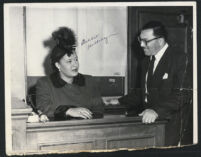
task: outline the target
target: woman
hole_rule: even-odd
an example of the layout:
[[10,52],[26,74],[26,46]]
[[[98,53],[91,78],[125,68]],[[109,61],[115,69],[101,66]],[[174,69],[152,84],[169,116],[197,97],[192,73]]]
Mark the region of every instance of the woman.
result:
[[42,111],[43,115],[47,115],[48,119],[43,116],[43,122],[49,119],[61,120],[73,118],[77,118],[90,119],[96,117],[102,117],[103,115],[104,107],[99,90],[95,81],[93,77],[88,75],[83,75],[78,72],[79,66],[78,58],[75,51],[76,41],[75,36],[72,30],[66,27],[60,28],[52,34],[53,38],[57,43],[53,49],[50,57],[54,73],[49,76],[44,77],[38,80],[36,87],[36,100],[37,108]]

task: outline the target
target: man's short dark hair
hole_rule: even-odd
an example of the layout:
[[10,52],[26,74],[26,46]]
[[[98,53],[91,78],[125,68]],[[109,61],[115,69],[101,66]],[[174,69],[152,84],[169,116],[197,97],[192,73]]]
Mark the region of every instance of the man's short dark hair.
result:
[[151,29],[153,29],[153,32],[156,37],[164,37],[165,40],[167,40],[167,32],[164,25],[160,22],[158,21],[151,21],[149,22],[143,26],[142,30]]

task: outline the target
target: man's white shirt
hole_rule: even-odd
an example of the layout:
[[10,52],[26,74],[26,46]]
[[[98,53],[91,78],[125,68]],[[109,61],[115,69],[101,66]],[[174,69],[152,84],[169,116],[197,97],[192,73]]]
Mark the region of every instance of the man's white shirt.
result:
[[[153,75],[155,71],[158,64],[160,60],[164,54],[167,48],[168,48],[168,44],[166,43],[160,51],[155,55],[155,59],[153,69]],[[148,94],[147,86],[147,82],[148,72],[146,73],[145,86],[145,93]],[[145,101],[147,104],[147,97],[145,94]],[[151,61],[152,57],[152,55],[150,58]]]

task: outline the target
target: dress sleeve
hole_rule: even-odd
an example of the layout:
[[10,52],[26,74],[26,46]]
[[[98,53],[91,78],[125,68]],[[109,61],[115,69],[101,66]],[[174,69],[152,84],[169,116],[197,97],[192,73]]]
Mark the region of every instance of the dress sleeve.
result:
[[37,109],[41,110],[43,114],[47,115],[49,119],[50,118],[53,117],[53,111],[54,111],[53,107],[53,103],[51,99],[50,88],[47,81],[47,78],[42,78],[40,79],[39,79],[36,85],[36,103]]
[[61,105],[57,107],[54,113],[54,116],[55,120],[68,120],[72,118],[71,116],[67,116],[66,113],[69,108],[75,108],[75,106],[74,106]]
[[74,108],[75,106],[64,105],[60,104],[54,104],[53,100],[52,99],[52,91],[50,83],[48,81],[47,77],[39,79],[36,85],[36,101],[37,109],[41,110],[43,114],[47,115],[49,119],[60,120],[71,119],[71,117],[65,115],[66,111],[70,108]]

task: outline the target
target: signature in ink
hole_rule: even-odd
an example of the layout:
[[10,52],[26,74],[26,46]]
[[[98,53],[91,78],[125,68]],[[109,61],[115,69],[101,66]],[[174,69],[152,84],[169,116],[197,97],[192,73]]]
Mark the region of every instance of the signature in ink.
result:
[[87,39],[83,39],[81,43],[81,47],[82,46],[98,38],[99,34],[97,34]]
[[96,34],[96,35],[92,37],[87,39],[83,39],[81,43],[81,46],[85,45],[86,43],[88,48],[89,49],[94,46],[100,43],[105,41],[106,44],[110,43],[109,42],[109,38],[112,36],[117,35],[117,33],[114,33],[107,36],[101,37],[100,38],[99,34]]

